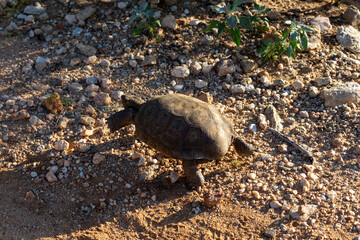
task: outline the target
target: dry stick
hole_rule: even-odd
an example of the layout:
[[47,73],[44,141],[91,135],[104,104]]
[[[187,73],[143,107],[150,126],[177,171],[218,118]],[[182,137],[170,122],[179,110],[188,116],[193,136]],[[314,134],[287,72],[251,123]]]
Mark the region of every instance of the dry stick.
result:
[[306,150],[294,141],[290,139],[290,138],[285,135],[274,129],[269,127],[269,130],[273,132],[276,135],[281,138],[285,141],[292,145],[295,149],[299,150],[303,155],[313,163],[314,161],[314,156],[313,158],[312,153]]

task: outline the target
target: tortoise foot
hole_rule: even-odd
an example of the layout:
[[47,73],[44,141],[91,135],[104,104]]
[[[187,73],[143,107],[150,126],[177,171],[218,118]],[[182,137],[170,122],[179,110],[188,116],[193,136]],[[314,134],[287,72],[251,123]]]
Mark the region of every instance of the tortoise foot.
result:
[[184,160],[182,161],[183,169],[187,178],[193,186],[202,186],[205,184],[205,180],[204,177],[201,172],[197,167],[197,165],[196,161],[188,160]]

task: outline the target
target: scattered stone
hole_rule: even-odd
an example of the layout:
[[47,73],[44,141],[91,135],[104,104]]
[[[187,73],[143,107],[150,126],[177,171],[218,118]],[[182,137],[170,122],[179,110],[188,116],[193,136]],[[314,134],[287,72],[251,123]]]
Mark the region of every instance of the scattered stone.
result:
[[283,126],[282,121],[276,110],[276,109],[273,105],[269,105],[265,110],[265,113],[267,117],[268,120],[269,118],[270,126],[270,127],[280,132],[283,130]]
[[46,98],[44,102],[45,106],[51,113],[56,114],[60,113],[63,109],[63,105],[61,101],[60,97],[58,93],[55,93],[50,96],[51,97]]
[[275,230],[270,229],[266,229],[264,233],[264,236],[269,238],[273,239],[276,237],[276,233]]
[[99,76],[98,80],[100,84],[100,86],[104,89],[108,89],[111,85],[111,81],[109,77],[104,75],[100,76]]
[[117,6],[119,9],[124,9],[128,6],[128,2],[119,2]]
[[197,75],[201,72],[202,68],[202,67],[199,62],[195,61],[196,62],[192,62],[190,66],[190,69],[192,74]]
[[77,92],[81,92],[83,89],[82,85],[79,83],[74,83],[70,84],[68,88],[70,90],[68,91]]
[[322,43],[321,36],[321,29],[316,26],[313,26],[312,28],[313,32],[310,32],[308,33],[309,37],[308,46],[308,50],[322,49],[321,48]]
[[297,80],[292,83],[292,88],[293,86],[294,90],[298,91],[303,89],[304,87],[304,85],[302,81]]
[[60,151],[67,150],[69,148],[70,144],[65,140],[61,140],[57,142],[55,142],[55,150]]
[[235,85],[231,85],[229,90],[230,90],[231,93],[236,94],[241,93],[245,93],[246,89],[245,86],[244,86],[240,84],[233,84]]
[[210,64],[205,64],[204,66],[203,64],[202,72],[205,74],[209,74],[212,70],[214,67],[214,65]]
[[306,222],[310,217],[310,216],[316,212],[318,206],[313,204],[309,204],[300,206],[297,205],[293,206],[290,211],[290,216],[294,219],[298,221]]
[[69,119],[65,117],[61,117],[59,120],[58,124],[58,128],[62,129],[66,129],[67,127],[67,125],[69,121]]
[[179,178],[180,177],[179,174],[172,170],[171,169],[169,176],[170,174],[170,179],[171,183],[175,183]]
[[80,11],[76,14],[76,18],[80,21],[84,21],[95,13],[96,9],[92,7],[86,7],[86,8]]
[[319,28],[322,31],[330,31],[332,28],[332,26],[328,17],[325,17],[319,16],[314,19],[310,21],[310,24],[315,26]]
[[330,84],[331,84],[332,80],[331,77],[319,77],[315,79],[315,82],[318,87],[324,86]]
[[217,72],[220,77],[224,76],[228,74],[234,73],[235,71],[235,67],[233,61],[230,59],[223,59],[225,60],[221,60],[217,65]]
[[206,92],[207,93],[202,93],[197,97],[198,99],[211,104],[213,101],[213,97],[210,93]]
[[29,121],[31,125],[35,126],[43,124],[43,123],[45,123],[36,116],[34,115],[30,117]]
[[199,79],[195,81],[195,87],[199,89],[206,87],[208,84],[206,81]]
[[157,57],[155,55],[152,55],[145,57],[144,61],[140,64],[143,66],[147,66],[156,65],[157,63]]
[[81,116],[79,120],[80,122],[81,123],[87,126],[94,126],[96,122],[97,121],[93,118],[89,116],[85,115]]
[[72,25],[76,23],[77,21],[77,19],[75,15],[71,14],[67,14],[66,16],[65,14],[65,20],[68,24]]
[[259,114],[258,120],[260,128],[262,129],[266,129],[268,127],[268,123],[265,115],[263,114]]
[[87,88],[86,86],[85,92],[97,92],[98,91],[100,87],[99,86],[94,84],[90,84]]
[[310,98],[311,97],[317,97],[319,95],[319,91],[317,87],[313,86],[310,86],[309,91]]
[[190,71],[188,67],[186,66],[178,66],[174,68],[173,68],[171,72],[171,76],[178,78],[184,78],[189,76],[190,75]]
[[268,11],[267,17],[271,20],[279,20],[283,18],[281,14],[277,11],[270,11],[269,13]]
[[12,117],[13,120],[22,120],[30,118],[30,115],[26,109],[23,109],[13,114]]
[[270,202],[270,207],[274,209],[281,208],[282,208],[282,204],[278,201],[274,201]]
[[105,161],[106,157],[103,155],[99,153],[95,153],[93,157],[93,160],[92,160],[95,165],[96,163],[96,165],[103,161]]
[[96,95],[94,100],[96,105],[101,105],[105,106],[111,104],[111,99],[108,93],[103,93],[101,92]]
[[360,25],[360,10],[356,7],[352,5],[350,5],[347,9],[343,15],[343,18],[348,21],[352,26],[356,27]]
[[207,207],[211,208],[219,204],[222,199],[224,195],[224,193],[222,189],[217,189],[215,190],[211,190],[204,195],[204,202]]
[[76,46],[79,51],[83,54],[87,56],[91,56],[95,55],[97,51],[96,48],[93,47],[89,45],[79,44],[76,45]]
[[325,106],[330,107],[332,107],[348,103],[360,104],[360,86],[358,83],[354,82],[347,82],[343,84],[341,83],[340,83],[328,89],[323,90],[321,94],[321,96],[324,100],[325,102]]
[[40,72],[42,71],[50,64],[50,60],[47,58],[38,57],[35,62],[35,69]]
[[259,67],[258,66],[258,65],[254,60],[250,59],[246,56],[240,55],[236,56],[240,59],[240,63],[241,67],[244,71],[246,73],[252,72]]
[[57,181],[58,179],[53,172],[49,171],[46,175],[45,178],[46,176],[47,181],[51,183]]
[[39,2],[37,2],[33,5],[27,5],[24,10],[24,13],[31,15],[39,15],[43,14],[46,10],[44,7],[43,8]]
[[175,30],[177,27],[176,21],[174,16],[172,15],[168,15],[166,16],[165,16],[162,22],[162,27],[167,28],[169,28]]
[[30,191],[26,192],[25,198],[26,197],[28,199],[32,200],[36,198],[36,195],[32,192],[34,191]]
[[343,27],[339,27],[337,33],[336,37],[340,45],[344,47],[344,48],[348,48],[358,53],[360,53],[360,32],[352,26],[341,26]]

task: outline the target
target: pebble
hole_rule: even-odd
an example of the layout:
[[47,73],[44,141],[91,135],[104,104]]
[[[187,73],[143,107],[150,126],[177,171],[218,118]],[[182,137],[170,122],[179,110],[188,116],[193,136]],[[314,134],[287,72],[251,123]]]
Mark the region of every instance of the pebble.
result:
[[34,178],[35,177],[39,175],[34,171],[33,170],[30,174],[30,176]]
[[199,89],[206,87],[208,84],[206,81],[199,79],[195,81],[195,87]]
[[111,104],[111,99],[108,93],[105,93],[101,92],[97,94],[94,99],[96,105],[107,105]]
[[37,126],[42,124],[45,123],[36,116],[32,115],[29,119],[30,124],[34,126]]
[[106,160],[106,157],[103,155],[99,153],[95,153],[93,157],[93,161],[92,159],[93,164],[97,164],[96,165],[100,163],[101,162]]
[[190,71],[188,67],[185,65],[183,66],[178,66],[172,69],[171,74],[171,76],[178,78],[184,78],[189,76],[190,75]]
[[167,17],[166,15],[162,21],[162,27],[167,28],[171,28],[169,29],[175,30],[177,27],[176,20],[175,22],[175,17],[172,15],[167,15]]
[[55,142],[55,150],[60,151],[67,150],[69,148],[70,144],[65,140],[62,140]]
[[170,174],[170,179],[171,183],[175,183],[179,178],[180,177],[179,174],[172,170],[171,169],[169,176]]
[[51,183],[57,181],[58,179],[53,172],[49,171],[46,175],[45,178],[46,176],[47,181]]
[[235,71],[235,67],[233,61],[230,59],[223,59],[225,60],[221,60],[217,65],[217,73],[220,77],[225,76],[228,74],[234,73]]

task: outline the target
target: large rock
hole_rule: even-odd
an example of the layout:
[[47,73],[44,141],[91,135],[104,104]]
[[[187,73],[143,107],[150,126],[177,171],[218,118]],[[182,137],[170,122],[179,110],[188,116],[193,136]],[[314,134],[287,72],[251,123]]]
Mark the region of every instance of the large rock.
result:
[[352,5],[350,6],[349,6],[343,15],[343,18],[348,21],[349,21],[350,24],[355,27],[359,25],[360,23],[360,10],[354,6]]
[[358,83],[354,82],[346,82],[348,83],[340,84],[336,85],[328,89],[323,90],[321,94],[321,95],[325,102],[325,106],[331,107],[340,105],[348,103],[352,103],[359,104],[360,102],[360,86]]
[[358,30],[351,26],[343,26],[338,28],[337,36],[336,37],[340,45],[346,48],[352,49],[354,51],[360,53],[360,33]]

